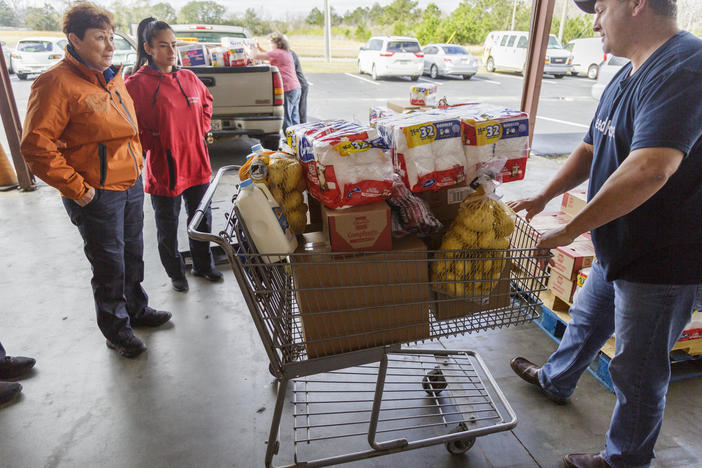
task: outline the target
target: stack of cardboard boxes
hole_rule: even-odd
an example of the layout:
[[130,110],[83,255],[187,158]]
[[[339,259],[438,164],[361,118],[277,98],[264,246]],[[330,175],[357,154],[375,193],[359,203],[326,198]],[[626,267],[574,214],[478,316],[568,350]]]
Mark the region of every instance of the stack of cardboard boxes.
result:
[[[572,303],[573,298],[576,291],[579,272],[591,266],[595,257],[594,247],[589,234],[582,234],[570,245],[557,248],[552,250],[553,258],[548,286],[553,295],[568,304]],[[574,216],[580,212],[587,203],[585,190],[573,190],[564,194],[560,212],[542,213],[532,218],[530,225],[538,232],[532,232],[532,237],[538,237],[540,233],[557,228],[569,222]]]

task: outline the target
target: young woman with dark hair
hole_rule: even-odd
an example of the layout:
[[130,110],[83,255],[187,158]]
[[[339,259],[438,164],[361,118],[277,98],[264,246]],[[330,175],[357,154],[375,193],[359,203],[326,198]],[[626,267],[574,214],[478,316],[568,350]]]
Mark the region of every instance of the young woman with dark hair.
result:
[[[155,214],[160,259],[176,291],[186,292],[189,288],[183,259],[178,249],[178,217],[184,199],[188,223],[194,215],[200,201],[209,186],[211,171],[206,135],[209,130],[212,111],[212,96],[199,79],[190,71],[177,67],[177,42],[174,32],[167,23],[148,17],[140,23],[138,29],[138,53],[135,73],[127,78],[126,86],[134,102],[139,125],[139,134],[145,156],[145,191],[150,194]],[[223,275],[215,267],[209,243],[190,239],[189,243],[193,261],[192,274],[215,282],[222,281]],[[211,211],[210,209],[197,229],[207,232],[211,231]]]

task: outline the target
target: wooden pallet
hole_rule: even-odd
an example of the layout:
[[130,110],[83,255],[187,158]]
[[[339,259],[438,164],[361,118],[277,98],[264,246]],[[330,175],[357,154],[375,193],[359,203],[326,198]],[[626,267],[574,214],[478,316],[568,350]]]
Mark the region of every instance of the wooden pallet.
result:
[[[541,318],[535,319],[535,323],[551,337],[555,342],[559,343],[571,318],[568,312],[569,305],[555,296],[549,291],[542,291],[539,297],[543,302]],[[694,366],[673,366],[673,373],[671,379],[673,381],[702,376],[702,339],[679,341],[671,353],[671,362],[675,364],[684,362],[688,364],[693,360]],[[613,335],[605,344],[596,358],[589,367],[589,371],[613,393],[614,389],[608,368],[615,351],[615,338]]]

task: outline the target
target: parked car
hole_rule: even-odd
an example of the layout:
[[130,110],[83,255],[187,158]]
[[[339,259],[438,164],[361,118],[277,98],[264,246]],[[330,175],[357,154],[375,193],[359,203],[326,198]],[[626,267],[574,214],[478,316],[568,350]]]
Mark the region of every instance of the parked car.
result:
[[587,75],[591,79],[597,79],[600,63],[607,60],[607,56],[602,49],[602,42],[601,38],[584,38],[570,41],[565,47],[571,54],[573,58],[572,63],[573,68],[571,74],[576,75],[582,73]]
[[133,45],[133,39],[122,32],[115,31],[114,38],[114,43],[115,49],[113,53],[112,65],[122,65],[123,71],[134,66],[136,62],[136,50]]
[[608,55],[608,59],[599,66],[599,72],[596,83],[592,86],[591,91],[592,97],[597,100],[600,100],[605,88],[619,71],[627,64],[629,63],[629,59],[613,56],[615,55]]
[[[525,72],[529,33],[524,31],[493,31],[488,34],[485,44],[483,58],[487,71],[493,72],[499,69]],[[561,78],[572,71],[572,58],[570,52],[565,49],[555,35],[550,34],[545,61],[544,74],[550,74],[557,78]]]
[[429,75],[433,79],[440,75],[443,76],[461,76],[465,79],[469,79],[477,73],[478,69],[478,60],[463,47],[459,45],[449,44],[429,44],[423,48],[424,60],[424,73]]
[[5,41],[0,41],[0,45],[2,48],[3,53],[6,66],[7,67],[9,72],[12,73],[11,64],[11,51],[9,47]]
[[365,46],[360,49],[358,57],[358,74],[369,73],[375,81],[380,77],[401,76],[409,76],[414,82],[422,75],[424,66],[424,57],[417,39],[411,37],[391,36],[372,37]]
[[171,25],[178,39],[183,41],[196,42],[219,46],[223,37],[240,38],[248,38],[252,37],[250,33],[247,29],[238,26],[218,25],[180,24],[179,24],[177,25]]
[[11,55],[11,67],[20,80],[25,80],[28,75],[42,73],[50,68],[58,62],[64,57],[64,51],[68,42],[65,38],[57,37],[30,37],[28,38],[20,39]]

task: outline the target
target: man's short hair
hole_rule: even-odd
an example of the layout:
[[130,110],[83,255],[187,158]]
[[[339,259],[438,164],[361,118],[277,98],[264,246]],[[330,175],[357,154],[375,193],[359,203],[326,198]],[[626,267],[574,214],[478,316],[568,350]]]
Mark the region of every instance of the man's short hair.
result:
[[662,16],[675,17],[677,16],[677,0],[649,0],[649,3],[653,11],[657,14]]
[[69,9],[63,16],[63,32],[68,36],[69,33],[73,33],[82,40],[86,30],[91,28],[104,29],[112,29],[114,32],[115,26],[113,16],[110,12],[90,2],[81,2]]

